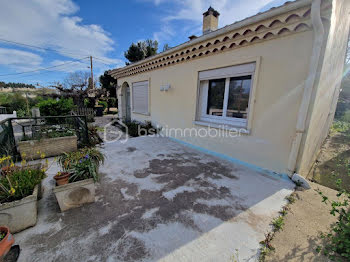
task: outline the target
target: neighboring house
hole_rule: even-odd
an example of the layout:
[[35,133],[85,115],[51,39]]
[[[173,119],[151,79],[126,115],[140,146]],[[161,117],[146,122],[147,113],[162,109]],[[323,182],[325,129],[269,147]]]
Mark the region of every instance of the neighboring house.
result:
[[235,127],[240,129],[241,135],[236,137],[184,136],[171,133],[172,137],[196,146],[260,167],[280,173],[307,175],[332,122],[339,93],[345,58],[349,27],[350,0],[323,1],[319,0],[299,0],[268,11],[218,29],[219,13],[211,8],[203,14],[203,35],[199,37],[191,36],[188,42],[156,55],[119,69],[110,70],[110,74],[118,80],[118,96],[120,117],[142,121],[150,120],[154,124],[169,128],[192,128],[197,129],[209,126],[221,131]]

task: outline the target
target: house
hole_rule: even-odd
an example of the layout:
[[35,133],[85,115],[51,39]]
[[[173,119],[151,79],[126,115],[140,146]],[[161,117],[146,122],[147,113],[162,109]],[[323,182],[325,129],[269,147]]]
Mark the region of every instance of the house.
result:
[[198,130],[205,128],[220,131],[237,129],[240,135],[235,136],[218,136],[171,133],[170,137],[223,156],[276,172],[290,175],[296,173],[307,176],[332,122],[340,89],[349,31],[350,15],[350,0],[298,0],[218,29],[219,12],[210,7],[203,15],[203,35],[197,37],[191,36],[189,41],[161,53],[122,68],[111,70],[110,74],[118,80],[119,117],[141,121],[148,121],[167,129],[172,128]]

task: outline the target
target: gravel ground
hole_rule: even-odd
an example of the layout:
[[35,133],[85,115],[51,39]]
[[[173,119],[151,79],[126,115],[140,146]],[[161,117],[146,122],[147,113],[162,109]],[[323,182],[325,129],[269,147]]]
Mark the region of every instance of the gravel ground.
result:
[[112,124],[118,121],[116,116],[112,115],[106,115],[102,117],[95,117],[95,122],[93,123],[92,124],[98,127],[98,133],[105,143],[109,143],[114,142],[120,140],[125,140],[128,136],[117,127]]

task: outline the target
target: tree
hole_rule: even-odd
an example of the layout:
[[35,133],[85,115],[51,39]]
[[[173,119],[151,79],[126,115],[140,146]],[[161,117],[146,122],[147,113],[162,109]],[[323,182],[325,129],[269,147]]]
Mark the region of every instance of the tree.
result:
[[[141,41],[136,44],[132,43],[128,50],[124,53],[125,58],[126,58],[132,63],[139,61],[154,55],[157,54],[158,48],[158,42],[155,40],[148,39],[145,41]],[[128,61],[126,64],[129,65]]]
[[158,42],[155,40],[147,39],[144,43],[143,41],[144,45],[143,50],[144,50],[145,58],[147,58],[156,54],[157,54],[158,48]]
[[78,71],[77,72],[71,73],[67,76],[62,84],[59,82],[49,87],[54,87],[60,92],[59,97],[69,98],[73,99],[75,105],[81,106],[85,106],[86,100],[89,100],[89,106],[93,106],[97,100],[101,97],[106,95],[106,89],[98,88],[92,89],[92,87],[89,72]]
[[90,73],[82,71],[78,71],[76,72],[71,73],[64,79],[63,84],[64,88],[69,89],[73,88],[81,90],[87,89],[89,87],[89,83]]
[[9,83],[1,82],[0,80],[0,87],[9,88],[33,88],[31,89],[37,88],[34,85],[30,84],[21,83],[7,82]]
[[125,58],[129,60],[131,63],[136,62],[141,60],[145,58],[143,50],[141,46],[141,42],[140,42],[136,44],[132,43],[132,44],[129,48],[124,54]]
[[167,44],[164,44],[163,48],[163,52],[168,50],[172,48],[166,43]]
[[114,78],[109,74],[108,75],[108,71],[105,71],[103,75],[101,75],[99,79],[100,83],[102,89],[104,89],[109,92],[109,96],[112,97],[116,97],[116,90],[117,80]]

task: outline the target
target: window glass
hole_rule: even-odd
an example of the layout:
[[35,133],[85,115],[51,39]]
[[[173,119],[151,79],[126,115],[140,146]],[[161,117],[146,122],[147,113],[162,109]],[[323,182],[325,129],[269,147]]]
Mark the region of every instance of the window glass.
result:
[[217,79],[213,80],[210,80],[209,83],[208,92],[207,113],[209,115],[219,116],[223,116],[223,106],[224,102],[225,86],[225,79]]
[[228,117],[241,118],[246,119],[247,117],[249,98],[250,91],[251,85],[251,76],[245,76],[241,77],[234,77],[230,78],[229,89],[229,95],[228,100],[227,111],[226,116]]

